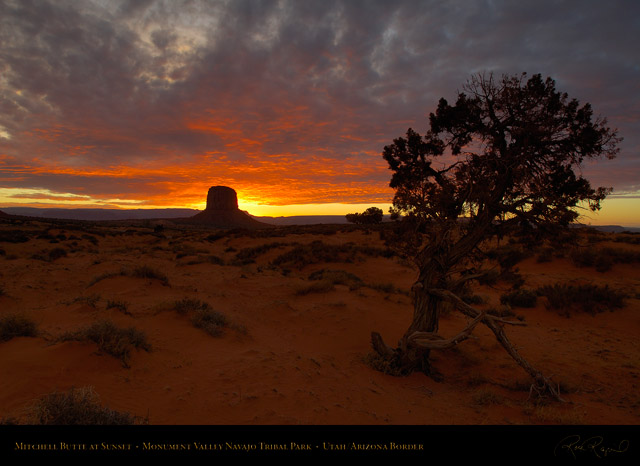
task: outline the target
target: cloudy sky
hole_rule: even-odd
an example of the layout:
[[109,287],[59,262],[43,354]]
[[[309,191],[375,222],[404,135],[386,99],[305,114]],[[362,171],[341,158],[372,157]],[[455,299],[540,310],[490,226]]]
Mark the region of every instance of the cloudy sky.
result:
[[0,207],[12,205],[94,207],[203,207],[208,186],[225,184],[237,190],[242,208],[263,216],[309,213],[344,214],[355,206],[388,205],[393,194],[388,185],[391,174],[381,156],[382,148],[411,127],[425,133],[428,116],[441,96],[454,102],[457,92],[473,73],[540,74],[556,79],[558,89],[594,107],[624,139],[618,159],[583,167],[593,185],[615,188],[600,217],[591,220],[640,225],[640,72],[640,2],[636,0],[517,1],[503,0],[392,1],[388,0],[201,0],[0,0]]

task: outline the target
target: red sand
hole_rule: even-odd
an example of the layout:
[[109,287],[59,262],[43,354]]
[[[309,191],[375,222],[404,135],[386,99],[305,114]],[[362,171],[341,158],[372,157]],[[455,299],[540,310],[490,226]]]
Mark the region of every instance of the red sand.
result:
[[[215,255],[229,262],[243,248],[276,242],[288,243],[320,240],[328,244],[355,244],[384,247],[376,232],[346,231],[331,235],[312,234],[308,230],[274,238],[227,237],[211,243],[205,239],[211,232],[182,232],[168,229],[158,238],[150,229],[136,228],[90,227],[106,234],[94,245],[69,224],[51,228],[48,238],[35,238],[51,225],[37,222],[23,225],[0,224],[0,230],[25,230],[32,239],[24,243],[0,243],[5,256],[0,256],[0,317],[18,311],[38,322],[41,337],[21,337],[0,343],[0,418],[26,419],[28,406],[41,395],[91,385],[108,407],[148,418],[150,424],[169,425],[302,425],[601,424],[637,425],[640,418],[638,381],[640,318],[638,297],[640,278],[634,265],[616,265],[606,274],[575,266],[566,258],[540,264],[533,257],[518,265],[528,287],[574,280],[608,284],[631,293],[625,309],[593,315],[576,313],[568,318],[546,308],[542,299],[534,309],[514,309],[529,326],[507,328],[508,337],[530,363],[566,388],[565,403],[536,404],[529,400],[528,375],[509,357],[486,328],[479,326],[472,337],[453,350],[433,352],[434,367],[444,376],[440,383],[420,373],[396,378],[373,370],[362,361],[370,350],[370,331],[379,331],[389,345],[396,342],[410,323],[412,308],[408,295],[364,287],[354,290],[338,284],[333,291],[300,295],[295,291],[310,284],[308,274],[322,268],[352,272],[368,284],[392,284],[402,290],[409,290],[416,272],[396,259],[364,257],[353,263],[318,263],[284,273],[268,263],[293,246],[276,247],[259,256],[254,264],[241,266],[194,263],[197,256]],[[98,353],[95,344],[75,341],[57,342],[56,337],[103,318],[144,331],[153,347],[151,352],[133,350],[129,369],[114,357]],[[167,309],[173,301],[186,297],[201,299],[227,316],[234,326],[217,339],[192,326],[188,318]],[[91,283],[101,276],[145,264],[168,275],[168,287],[157,280],[118,275]],[[440,334],[451,336],[465,326],[466,320],[458,312],[443,316]],[[35,253],[63,246],[69,254],[50,262],[32,258]],[[496,301],[508,285],[500,284],[497,289],[481,288],[475,292]],[[106,305],[109,300],[126,302],[129,315]],[[60,233],[68,238],[52,245],[49,238]],[[93,306],[81,297],[97,297]]]

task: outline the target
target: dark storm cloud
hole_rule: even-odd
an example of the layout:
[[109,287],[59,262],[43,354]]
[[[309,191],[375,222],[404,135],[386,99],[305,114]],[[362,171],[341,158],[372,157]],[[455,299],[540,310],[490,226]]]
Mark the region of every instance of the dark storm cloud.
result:
[[[411,127],[424,132],[428,116],[441,96],[451,100],[473,72],[542,74],[557,79],[558,87],[605,115],[625,139],[619,159],[605,163],[609,171],[591,167],[594,184],[613,185],[617,191],[637,190],[640,143],[638,134],[640,66],[637,47],[640,37],[640,2],[632,1],[346,1],[79,1],[4,1],[0,2],[0,178],[3,185],[49,188],[91,194],[90,182],[81,190],[79,182],[53,182],[56,170],[67,167],[169,166],[182,163],[197,166],[201,176],[225,177],[225,165],[216,162],[214,174],[194,161],[205,155],[215,158],[224,155],[237,181],[239,167],[246,167],[255,186],[262,181],[260,167],[286,159],[294,171],[290,176],[303,183],[349,183],[346,171],[354,182],[386,187],[388,173],[380,159],[382,147]],[[20,178],[3,168],[4,160],[19,160],[35,172],[50,166],[50,175],[21,173]],[[321,176],[311,159],[323,159],[329,168]],[[149,180],[143,180],[139,193],[148,188]]]

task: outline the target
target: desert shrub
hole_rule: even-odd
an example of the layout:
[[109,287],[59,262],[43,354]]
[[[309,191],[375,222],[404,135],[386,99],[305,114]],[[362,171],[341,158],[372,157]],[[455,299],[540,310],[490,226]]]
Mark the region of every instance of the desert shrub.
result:
[[372,369],[379,372],[393,376],[404,376],[408,374],[393,360],[388,359],[381,356],[377,353],[369,353],[363,358],[363,362]]
[[625,306],[625,294],[611,288],[607,285],[602,286],[596,285],[591,285],[553,284],[555,285],[546,285],[537,289],[538,294],[547,298],[549,307],[562,312],[568,315],[570,311],[575,310],[587,312],[593,314],[608,310],[612,311]]
[[98,245],[99,241],[96,237],[88,234],[84,234],[83,233],[82,238],[85,239],[90,242],[95,246]]
[[621,232],[623,233],[616,234],[613,241],[621,243],[634,244],[640,244],[640,234],[632,232]]
[[503,270],[509,270],[523,260],[530,256],[531,252],[525,250],[514,244],[508,244],[510,245],[501,246],[493,249],[487,252],[487,257],[497,262]]
[[490,389],[484,388],[479,388],[473,395],[473,401],[475,404],[483,406],[495,404],[499,404],[503,403],[503,398]]
[[62,257],[67,257],[67,250],[63,248],[59,247],[47,251],[45,250],[35,254],[33,254],[32,259],[40,260],[48,262],[52,262]]
[[522,288],[520,288],[509,293],[503,294],[500,298],[500,302],[503,304],[507,304],[513,307],[531,308],[536,306],[538,297],[535,291]]
[[295,294],[298,295],[305,295],[313,293],[323,293],[328,292],[334,290],[334,286],[332,282],[328,280],[319,280],[307,285],[302,286],[296,289]]
[[18,230],[10,230],[8,231],[0,231],[0,242],[19,243],[28,242],[30,239],[27,232],[22,231]]
[[550,262],[553,258],[554,253],[554,249],[551,247],[544,247],[539,250],[538,254],[537,259],[536,259],[538,263],[545,263]]
[[379,283],[375,284],[369,284],[366,286],[374,290],[379,291],[383,293],[392,294],[401,293],[401,291],[391,283]]
[[38,333],[37,328],[37,324],[25,316],[18,314],[10,314],[0,318],[0,342],[8,341],[16,337],[36,337]]
[[496,284],[500,276],[500,272],[495,269],[490,269],[483,272],[482,276],[478,277],[477,280],[479,284],[488,286]]
[[209,308],[204,309],[197,309],[193,314],[191,321],[195,327],[203,330],[210,335],[216,337],[220,336],[224,333],[224,328],[228,326],[228,320],[224,314]]
[[207,258],[207,261],[212,264],[217,265],[221,265],[221,266],[225,265],[225,264],[224,260],[217,256],[213,255],[209,255]]
[[95,309],[97,305],[101,298],[99,294],[93,294],[88,296],[79,296],[69,301],[66,301],[65,304],[69,305],[79,303],[83,303]]
[[128,310],[128,303],[124,302],[125,301],[113,300],[108,300],[106,304],[106,309],[117,309],[117,310],[126,314],[130,315],[129,311]]
[[308,279],[313,281],[318,280],[325,280],[335,285],[343,285],[347,286],[352,290],[362,287],[364,283],[357,275],[341,270],[333,270],[323,269],[314,272],[309,275]]
[[95,277],[88,283],[87,287],[89,287],[101,281],[106,279],[111,278],[122,275],[124,273],[122,272],[106,272],[104,273],[99,275]]
[[168,285],[169,281],[167,276],[162,272],[145,265],[135,267],[131,273],[132,277],[142,278],[160,280],[164,285]]
[[51,261],[53,261],[59,258],[68,256],[67,255],[67,251],[63,248],[55,248],[51,250],[50,250],[48,254],[50,262]]
[[65,393],[55,392],[44,396],[37,400],[30,408],[30,424],[45,425],[124,425],[147,424],[147,420],[132,415],[128,413],[119,412],[108,408],[101,405],[99,397],[91,386],[77,389],[72,389]]
[[175,301],[172,306],[172,309],[182,315],[185,315],[189,313],[204,310],[210,310],[210,305],[203,301],[197,299],[191,298],[183,298],[183,299]]
[[244,248],[237,252],[233,264],[236,265],[245,265],[249,264],[254,263],[257,257],[263,254],[272,249],[288,245],[287,243],[275,242],[265,244],[253,247]]
[[151,351],[151,347],[144,333],[134,327],[124,328],[120,328],[110,321],[104,320],[95,323],[81,330],[63,335],[60,340],[65,341],[71,340],[80,341],[92,341],[98,346],[99,350],[104,352],[121,360],[124,367],[129,367],[129,361],[132,348],[144,350],[148,352]]
[[[209,303],[198,299],[185,297],[172,303],[170,308],[181,315],[191,315],[191,321],[194,326],[207,332],[209,335],[217,337],[222,335],[226,327],[230,326],[230,322],[225,315],[213,309]],[[242,330],[240,326],[235,326],[236,329],[246,334],[246,329]]]
[[334,245],[326,244],[321,241],[317,240],[307,244],[299,245],[275,258],[272,262],[272,265],[282,267],[292,267],[300,269],[307,265],[319,263],[334,263],[343,262],[348,263],[355,262],[358,257],[362,255],[374,257],[392,257],[394,253],[388,248],[367,247],[358,246],[353,243]]
[[571,258],[575,265],[579,267],[595,267],[598,272],[605,272],[611,269],[614,264],[631,264],[640,262],[640,253],[623,249],[613,248],[604,248],[598,249],[592,247],[588,248],[582,248],[574,249],[571,254]]

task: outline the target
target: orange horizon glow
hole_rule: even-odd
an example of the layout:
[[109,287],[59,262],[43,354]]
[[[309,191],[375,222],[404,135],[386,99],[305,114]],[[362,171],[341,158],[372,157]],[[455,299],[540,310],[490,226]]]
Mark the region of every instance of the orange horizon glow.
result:
[[[192,199],[194,202],[166,202],[167,198],[152,200],[106,198],[102,199],[82,195],[58,193],[35,189],[29,190],[0,188],[0,208],[15,207],[74,209],[86,208],[123,210],[128,209],[185,209],[204,210],[206,203],[206,193],[210,185],[202,184],[201,188],[190,187],[187,193],[174,193],[172,199]],[[258,201],[242,195],[242,190],[237,190],[239,209],[260,217],[322,216],[345,215],[349,213],[362,212],[371,206],[381,208],[386,215],[391,205],[390,201],[393,195],[389,189],[389,196],[380,196],[380,200],[343,203],[339,202],[301,203],[282,204]],[[595,212],[581,209],[578,223],[586,225],[616,225],[632,228],[640,228],[640,198],[632,197],[611,197],[604,200],[601,211]]]

